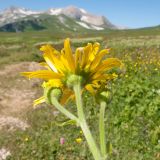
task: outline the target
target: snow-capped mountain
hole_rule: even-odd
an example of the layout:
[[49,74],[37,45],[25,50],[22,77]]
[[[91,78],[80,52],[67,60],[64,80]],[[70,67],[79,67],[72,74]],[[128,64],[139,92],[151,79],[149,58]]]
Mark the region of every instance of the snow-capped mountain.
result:
[[30,15],[36,15],[41,13],[39,12],[32,11],[24,8],[12,7],[11,7],[6,9],[5,10],[0,12],[0,26],[5,25],[5,24],[14,22],[19,19],[22,18],[23,18]]
[[4,27],[12,24],[13,22],[14,24],[17,22],[24,21],[24,20],[26,21],[28,17],[31,17],[37,19],[41,19],[39,18],[46,15],[51,16],[58,17],[59,19],[59,20],[62,24],[62,18],[59,18],[59,17],[63,15],[75,21],[75,23],[83,28],[87,29],[98,30],[102,30],[106,28],[112,29],[116,29],[118,28],[114,25],[108,20],[103,16],[100,16],[94,15],[81,8],[79,8],[72,6],[67,6],[69,7],[61,8],[53,8],[46,10],[48,11],[43,11],[41,12],[29,10],[24,8],[12,7],[11,7],[0,12],[0,27]]
[[103,16],[97,16],[87,12],[87,11],[81,8],[78,8],[74,6],[69,6],[65,8],[51,9],[50,9],[46,12],[51,15],[58,15],[63,14],[71,18],[74,18],[76,20],[87,23],[91,25],[96,26],[101,28],[105,27],[104,28],[108,27],[109,28],[116,28],[116,26],[115,26],[108,21],[110,20],[108,20]]

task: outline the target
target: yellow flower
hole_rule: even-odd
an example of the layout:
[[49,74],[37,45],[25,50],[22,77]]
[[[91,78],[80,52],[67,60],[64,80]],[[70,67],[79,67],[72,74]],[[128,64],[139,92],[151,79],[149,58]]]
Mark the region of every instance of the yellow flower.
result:
[[[115,58],[110,58],[104,59],[105,55],[109,53],[109,49],[104,49],[99,51],[100,45],[99,43],[95,43],[93,44],[89,43],[84,47],[80,47],[76,49],[75,53],[73,53],[70,45],[70,41],[71,40],[67,39],[64,41],[64,47],[60,52],[58,51],[50,45],[44,45],[39,49],[43,52],[43,56],[45,60],[46,61],[39,64],[43,66],[48,70],[42,70],[31,72],[24,72],[22,73],[23,75],[28,77],[29,78],[39,78],[44,80],[43,84],[42,85],[44,88],[49,87],[61,88],[63,93],[62,97],[60,101],[63,105],[68,99],[73,98],[74,94],[73,90],[67,86],[67,78],[71,75],[77,75],[82,77],[83,81],[82,85],[83,89],[83,90],[87,90],[93,94],[95,94],[97,89],[97,87],[98,89],[103,81],[103,83],[109,80],[114,78],[116,76],[113,74],[107,74],[107,70],[108,71],[114,67],[120,67],[121,63],[119,59]],[[34,101],[34,105],[45,102],[45,97],[43,96],[38,99]]]
[[79,145],[82,141],[82,139],[81,138],[77,138],[76,141]]
[[27,137],[25,137],[24,141],[28,141],[30,139]]
[[125,75],[126,78],[128,78],[128,75]]

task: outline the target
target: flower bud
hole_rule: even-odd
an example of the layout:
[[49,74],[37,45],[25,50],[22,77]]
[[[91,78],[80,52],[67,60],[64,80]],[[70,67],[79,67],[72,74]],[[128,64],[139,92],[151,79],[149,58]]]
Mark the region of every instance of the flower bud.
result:
[[82,77],[77,75],[70,75],[67,80],[67,83],[68,87],[73,87],[75,84],[82,83]]
[[104,91],[100,93],[101,98],[106,101],[109,101],[111,98],[111,93],[108,91]]
[[60,88],[56,88],[53,87],[49,88],[45,88],[44,91],[44,95],[45,99],[48,104],[52,104],[52,99],[53,97],[57,99],[58,100],[61,98],[62,94],[62,92]]
[[103,92],[99,92],[96,96],[96,100],[99,104],[101,101],[109,102],[111,99],[111,92],[109,91],[101,91]]
[[62,146],[65,142],[65,138],[61,137],[60,139],[60,143]]

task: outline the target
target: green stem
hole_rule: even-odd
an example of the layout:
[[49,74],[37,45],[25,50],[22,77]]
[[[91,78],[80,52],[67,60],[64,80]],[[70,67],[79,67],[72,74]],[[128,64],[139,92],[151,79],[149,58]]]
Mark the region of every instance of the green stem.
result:
[[81,95],[81,91],[80,82],[74,85],[74,90],[76,98],[76,102],[78,115],[80,125],[86,139],[89,146],[89,148],[91,152],[92,153],[95,160],[102,160],[102,158],[99,150],[94,140],[90,130],[89,129],[88,125],[87,125],[83,109]]
[[51,103],[62,113],[68,117],[69,119],[74,120],[78,123],[79,123],[79,119],[74,115],[71,113],[60,104],[57,100],[57,98],[53,97],[51,99]]
[[100,140],[100,147],[103,158],[104,157],[107,155],[106,150],[106,143],[105,130],[105,126],[104,122],[105,114],[106,102],[102,101],[100,104],[100,109],[99,122],[99,126]]

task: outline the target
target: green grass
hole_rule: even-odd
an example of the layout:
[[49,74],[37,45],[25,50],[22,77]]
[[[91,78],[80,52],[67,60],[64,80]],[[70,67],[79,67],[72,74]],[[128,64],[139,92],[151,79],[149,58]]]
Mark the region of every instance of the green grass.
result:
[[[148,33],[145,28],[144,30],[122,31],[123,32],[113,31],[99,32],[98,36],[94,34],[89,33],[83,36],[78,35],[64,35],[73,37],[73,48],[81,45],[85,45],[88,40],[92,42],[96,40],[102,43],[103,47],[111,47],[111,54],[107,56],[120,58],[125,63],[125,69],[118,73],[120,77],[109,84],[112,97],[110,102],[108,102],[106,114],[106,127],[107,143],[111,143],[113,147],[113,151],[109,158],[116,160],[158,160],[160,152],[160,69],[160,52],[159,48],[160,36],[156,35],[154,29],[148,29]],[[25,115],[31,127],[25,131],[18,130],[13,132],[9,132],[6,130],[0,132],[0,147],[5,146],[11,150],[12,156],[7,159],[14,160],[70,160],[92,160],[92,156],[89,151],[87,145],[83,136],[80,132],[80,128],[74,125],[65,126],[61,127],[57,125],[67,120],[61,113],[56,116],[53,115],[54,107],[44,105],[44,107],[35,110],[31,109]],[[62,48],[62,39],[64,36],[58,34],[55,36],[46,32],[32,32],[28,33],[1,33],[0,44],[1,49],[0,52],[0,66],[12,63],[24,61],[42,61],[42,58],[38,50],[39,45],[35,45],[41,42],[49,42],[53,43],[56,42],[55,46],[58,48]],[[90,94],[86,93],[83,96],[86,116],[95,137],[98,141],[98,135],[97,131],[99,106],[95,102],[93,98]],[[75,112],[75,104],[71,101],[66,107],[74,112]],[[81,137],[83,140],[81,144],[76,144],[75,138]],[[64,145],[60,145],[59,140],[62,136],[66,140]]]

